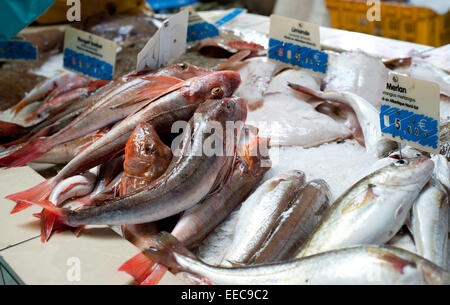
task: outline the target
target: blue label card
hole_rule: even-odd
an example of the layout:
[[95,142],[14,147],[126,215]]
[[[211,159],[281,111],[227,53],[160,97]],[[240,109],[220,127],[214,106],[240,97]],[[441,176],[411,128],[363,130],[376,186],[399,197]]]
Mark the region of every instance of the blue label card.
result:
[[191,8],[189,8],[189,15],[187,33],[187,43],[194,42],[203,40],[207,38],[213,38],[219,36],[219,32],[218,28],[214,25],[206,21],[202,18]]
[[19,35],[15,37],[8,41],[0,41],[0,61],[33,61],[37,60],[38,56],[38,49],[29,42],[23,37],[23,36]]
[[383,136],[387,137],[397,142],[405,144],[430,153],[439,153],[439,123],[440,89],[438,84],[393,73],[390,73],[389,79],[383,92],[380,116],[380,125]]
[[111,80],[113,77],[116,58],[117,44],[114,42],[93,34],[82,31],[70,27],[66,29],[64,47],[64,67],[90,77],[98,79]]
[[246,12],[246,10],[244,9],[232,9],[231,11],[224,16],[222,17],[218,20],[213,23],[218,27],[220,27],[234,19],[241,14]]
[[311,23],[275,15],[271,15],[270,20],[269,45],[268,55],[269,59],[283,63],[296,68],[307,69],[322,74],[326,73],[328,65],[328,54],[321,51],[319,26]]

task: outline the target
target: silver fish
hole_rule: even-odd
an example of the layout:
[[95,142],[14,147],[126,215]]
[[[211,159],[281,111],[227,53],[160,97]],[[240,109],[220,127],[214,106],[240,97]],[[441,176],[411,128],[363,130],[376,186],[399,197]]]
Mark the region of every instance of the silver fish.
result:
[[412,207],[411,227],[418,254],[429,260],[444,269],[447,269],[448,224],[449,204],[447,191],[439,181],[432,178],[430,182],[426,185]]
[[227,265],[235,263],[247,263],[248,261],[261,246],[271,232],[274,224],[283,211],[294,201],[305,182],[305,175],[302,171],[292,170],[270,179],[261,185],[257,190],[252,193],[246,201],[242,203],[242,207],[239,211],[237,221],[235,226],[233,239],[222,260],[222,265]]
[[281,263],[264,264],[234,268],[224,268],[208,265],[199,260],[179,243],[174,237],[167,233],[160,234],[158,245],[149,247],[144,253],[154,261],[165,264],[175,272],[188,272],[198,277],[206,279],[215,284],[234,285],[282,285],[291,284],[295,285],[306,284],[442,284],[446,285],[450,284],[450,274],[436,265],[421,257],[407,251],[393,247],[381,246],[361,246],[326,252],[303,258]]
[[405,222],[414,201],[423,187],[431,177],[434,165],[432,161],[424,157],[400,160],[392,164],[384,167],[365,177],[355,184],[333,203],[329,211],[324,217],[303,247],[296,254],[297,258],[303,257],[327,251],[363,244],[382,244],[390,240],[399,230]]

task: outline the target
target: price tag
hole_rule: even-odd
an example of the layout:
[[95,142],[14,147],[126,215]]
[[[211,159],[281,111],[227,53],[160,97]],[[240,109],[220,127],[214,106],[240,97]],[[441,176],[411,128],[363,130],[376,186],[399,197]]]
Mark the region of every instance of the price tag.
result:
[[33,61],[37,60],[38,56],[38,49],[29,42],[20,34],[7,41],[0,41],[0,61]]
[[393,73],[390,73],[389,79],[383,92],[380,116],[381,129],[382,135],[395,141],[432,153],[439,153],[439,123],[440,89],[438,84]]
[[234,19],[239,15],[247,11],[244,9],[232,9],[231,11],[221,18],[219,20],[215,21],[215,25],[218,27],[220,27]]
[[298,68],[308,69],[320,73],[325,74],[327,69],[328,61],[328,55],[320,50],[320,39],[319,26],[311,23],[275,15],[271,15],[270,20],[269,45],[268,57],[273,60]]
[[97,79],[110,80],[113,78],[114,69],[116,58],[117,44],[114,42],[93,34],[69,27],[66,29],[64,45],[64,67],[66,68]]
[[172,61],[180,57],[186,50],[188,18],[189,13],[188,10],[183,10],[165,21],[161,27],[148,42],[138,55],[137,60],[137,72],[150,69],[152,70],[167,65]]
[[206,21],[202,18],[191,8],[189,8],[189,19],[188,23],[189,23],[187,31],[187,42],[192,42],[199,41],[203,40],[207,38],[211,38],[219,36],[219,32],[218,28],[214,25]]

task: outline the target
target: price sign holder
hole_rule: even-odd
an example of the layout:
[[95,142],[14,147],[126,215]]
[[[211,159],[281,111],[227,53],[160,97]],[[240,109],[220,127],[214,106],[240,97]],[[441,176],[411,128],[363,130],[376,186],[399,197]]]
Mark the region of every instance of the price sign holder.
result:
[[34,46],[29,42],[20,34],[19,34],[14,37],[8,41],[0,41],[0,61],[36,61],[38,58],[38,50],[36,46]]
[[272,60],[297,68],[307,69],[320,74],[326,74],[328,63],[328,54],[321,51],[319,26],[315,24],[275,15],[271,15],[270,20],[269,45],[268,57]]
[[219,32],[218,28],[214,25],[206,21],[202,18],[199,15],[192,7],[187,8],[189,12],[189,16],[187,32],[187,43],[193,42],[197,42],[203,40],[207,38],[213,38],[219,36]]
[[93,34],[79,30],[74,28],[68,27],[65,32],[64,51],[64,67],[68,69],[96,79],[111,80],[113,77],[116,58],[117,44],[114,42]]
[[394,73],[390,73],[388,81],[382,95],[382,101],[380,115],[380,121],[381,131],[384,136],[399,143],[405,144],[430,153],[439,153],[439,120],[440,92],[439,85],[435,83],[409,77]]
[[189,10],[183,10],[163,22],[163,24],[144,47],[138,55],[137,60],[137,72],[150,69],[152,70],[167,65],[172,61],[180,57],[186,50],[188,20]]

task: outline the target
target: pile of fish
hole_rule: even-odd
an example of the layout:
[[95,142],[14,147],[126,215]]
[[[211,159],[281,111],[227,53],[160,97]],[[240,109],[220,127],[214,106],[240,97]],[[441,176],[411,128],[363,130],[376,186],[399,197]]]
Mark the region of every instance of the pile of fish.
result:
[[[0,122],[1,145],[0,164],[9,168],[36,162],[58,164],[63,167],[55,176],[30,189],[6,197],[15,203],[12,213],[22,212],[32,205],[43,207],[42,213],[33,215],[40,218],[42,242],[47,242],[55,231],[72,230],[78,235],[92,225],[110,226],[142,251],[122,265],[120,270],[129,273],[140,284],[157,284],[168,269],[189,283],[200,284],[450,284],[450,275],[447,271],[448,251],[450,173],[447,155],[426,155],[407,147],[398,153],[397,144],[381,136],[379,118],[381,92],[388,78],[389,68],[409,74],[443,82],[441,105],[448,105],[448,93],[444,85],[450,83],[444,71],[433,69],[419,70],[414,60],[409,68],[394,61],[386,63],[360,51],[337,53],[329,52],[330,60],[327,74],[322,78],[304,71],[287,68],[267,59],[264,43],[250,42],[233,32],[222,31],[222,35],[191,47],[178,63],[152,71],[126,72],[109,82],[95,81],[64,71],[40,83],[7,112],[16,114],[26,112],[32,103],[37,106],[25,116],[26,126],[11,122]],[[355,183],[348,183],[344,194],[332,194],[330,186],[324,179],[309,179],[300,167],[279,174],[270,176],[270,169],[278,164],[269,157],[281,147],[300,147],[304,149],[350,140],[365,148],[365,153],[379,159],[372,171]],[[208,264],[198,256],[198,248],[218,232],[219,227],[234,217],[233,233],[216,264]],[[443,126],[441,139],[448,147],[448,106],[443,106],[440,113]],[[408,248],[394,242],[401,232],[414,238]],[[129,38],[107,32],[122,43]],[[92,31],[104,31],[101,26],[92,26]]]

